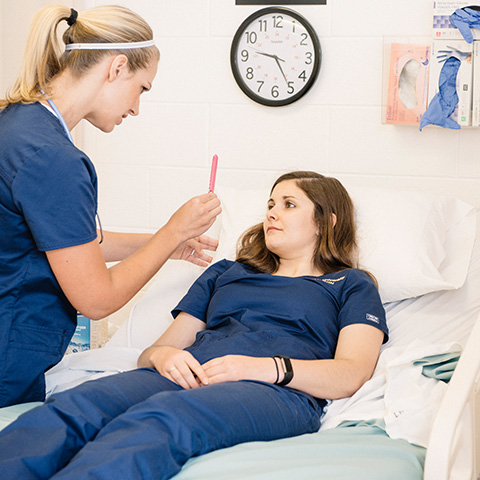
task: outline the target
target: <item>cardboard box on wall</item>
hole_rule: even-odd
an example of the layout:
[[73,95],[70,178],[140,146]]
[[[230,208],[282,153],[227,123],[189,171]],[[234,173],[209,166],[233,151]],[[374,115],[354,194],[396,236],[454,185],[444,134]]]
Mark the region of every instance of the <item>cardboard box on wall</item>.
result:
[[470,126],[472,114],[472,54],[473,46],[462,40],[433,40],[432,45],[429,87],[429,103],[439,90],[439,79],[440,73],[445,61],[452,56],[458,58],[461,62],[457,75],[457,92],[459,99],[457,107],[450,118],[454,120],[461,126]]
[[[433,37],[437,39],[456,39],[461,40],[463,37],[459,30],[452,25],[449,18],[457,9],[470,6],[480,2],[456,0],[435,0],[433,3]],[[474,39],[480,39],[480,30],[475,29],[471,29],[472,34]]]
[[384,119],[385,123],[402,124],[419,124],[421,117],[426,110],[428,97],[428,80],[430,49],[429,45],[406,44],[393,42],[390,46],[390,57],[388,74],[388,88],[386,97],[385,114]]

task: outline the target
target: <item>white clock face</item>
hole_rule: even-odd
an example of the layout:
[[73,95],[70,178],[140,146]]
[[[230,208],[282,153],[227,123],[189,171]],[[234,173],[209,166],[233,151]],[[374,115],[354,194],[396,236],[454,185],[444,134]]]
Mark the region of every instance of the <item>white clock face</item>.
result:
[[298,99],[311,87],[318,73],[321,59],[320,46],[315,33],[306,20],[295,12],[279,8],[267,8],[248,18],[238,30],[232,43],[231,60],[233,72],[237,82],[244,92],[251,98],[260,103],[272,106],[285,105]]

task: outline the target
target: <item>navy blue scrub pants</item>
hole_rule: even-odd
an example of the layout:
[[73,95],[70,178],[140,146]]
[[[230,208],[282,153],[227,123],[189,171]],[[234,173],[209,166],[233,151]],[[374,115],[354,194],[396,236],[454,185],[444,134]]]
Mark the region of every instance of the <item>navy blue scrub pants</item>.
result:
[[53,396],[43,405],[25,414],[0,433],[0,471],[2,480],[55,479],[101,479],[124,478],[129,480],[168,479],[175,475],[189,458],[247,441],[265,441],[313,432],[319,429],[321,408],[317,401],[308,396],[290,389],[260,382],[247,381],[231,382],[188,390],[183,389],[151,369],[141,369],[92,381]]

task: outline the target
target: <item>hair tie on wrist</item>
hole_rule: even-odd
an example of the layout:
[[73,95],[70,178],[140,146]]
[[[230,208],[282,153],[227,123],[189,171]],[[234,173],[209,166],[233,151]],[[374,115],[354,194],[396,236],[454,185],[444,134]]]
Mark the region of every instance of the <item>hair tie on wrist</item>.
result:
[[66,19],[67,23],[69,26],[73,26],[76,22],[77,21],[78,13],[75,9],[71,8],[71,13],[70,17]]
[[282,355],[277,355],[272,358],[279,358],[280,360],[281,365],[283,368],[284,373],[284,377],[282,381],[280,382],[275,382],[276,385],[280,386],[284,386],[291,382],[293,378],[294,374],[293,369],[290,358]]
[[276,379],[274,383],[274,384],[278,384],[277,383],[279,379],[279,371],[278,364],[276,358],[277,357],[272,357],[272,358],[274,361],[276,369]]

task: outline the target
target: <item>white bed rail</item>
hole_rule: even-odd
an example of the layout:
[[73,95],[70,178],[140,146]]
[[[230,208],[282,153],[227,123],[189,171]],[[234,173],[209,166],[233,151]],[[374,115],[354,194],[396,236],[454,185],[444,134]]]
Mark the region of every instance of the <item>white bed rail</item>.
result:
[[476,480],[475,423],[475,400],[477,385],[480,375],[480,316],[479,316],[460,358],[436,417],[432,430],[426,455],[424,474],[424,480]]

